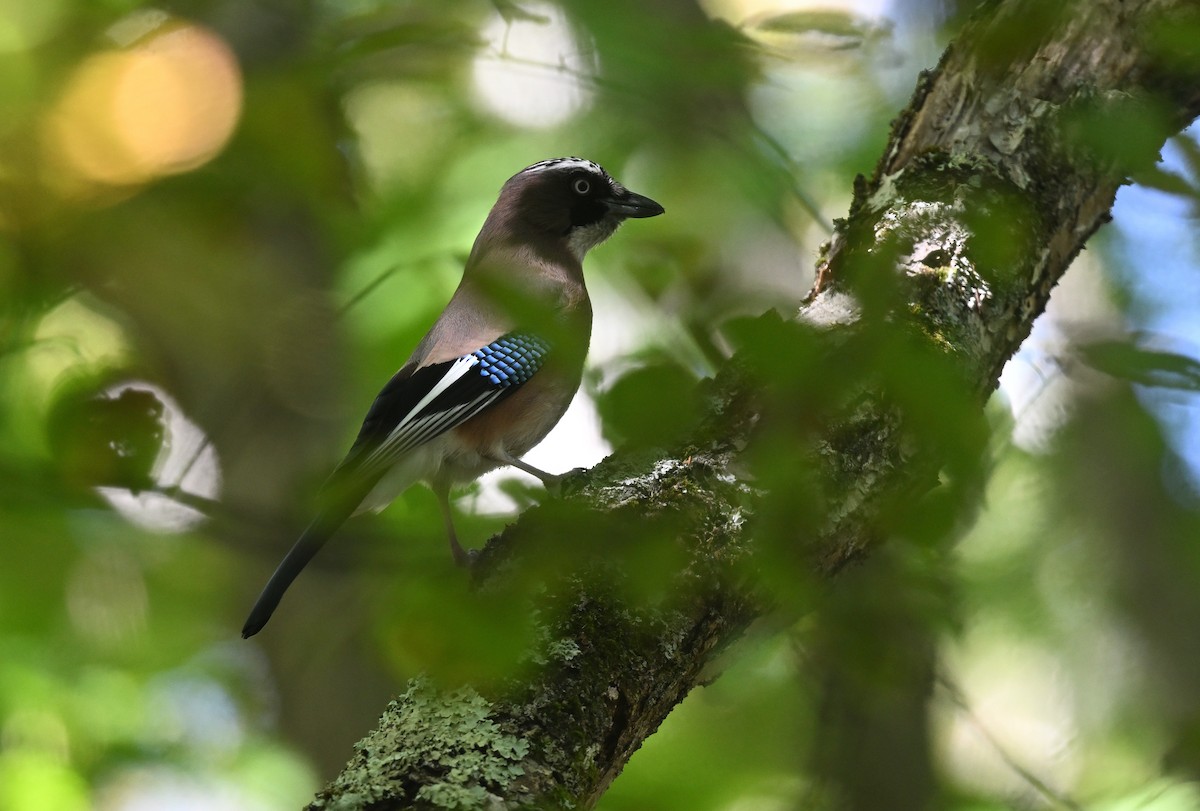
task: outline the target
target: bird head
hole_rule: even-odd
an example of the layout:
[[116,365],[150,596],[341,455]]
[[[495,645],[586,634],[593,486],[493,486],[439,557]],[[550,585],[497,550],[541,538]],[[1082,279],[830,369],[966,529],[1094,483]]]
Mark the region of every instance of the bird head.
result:
[[625,219],[652,217],[664,213],[663,207],[652,199],[628,190],[596,163],[580,158],[568,157],[541,161],[526,168],[506,181],[488,222],[518,241],[564,246],[579,263],[588,251],[612,235]]

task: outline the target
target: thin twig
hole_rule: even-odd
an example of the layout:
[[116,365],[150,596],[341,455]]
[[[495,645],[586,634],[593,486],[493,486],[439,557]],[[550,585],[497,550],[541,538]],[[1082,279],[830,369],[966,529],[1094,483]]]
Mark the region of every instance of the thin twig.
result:
[[946,673],[938,673],[937,683],[944,690],[958,710],[1006,766],[1018,775],[1045,799],[1058,806],[1075,811],[1083,811],[1083,807],[1071,797],[1054,789],[1018,762],[1001,744],[974,712],[961,688]]

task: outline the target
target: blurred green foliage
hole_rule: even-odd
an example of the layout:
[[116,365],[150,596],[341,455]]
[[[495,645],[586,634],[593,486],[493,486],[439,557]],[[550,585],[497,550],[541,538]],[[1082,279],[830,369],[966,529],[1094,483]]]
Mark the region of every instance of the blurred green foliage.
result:
[[[971,4],[897,3],[895,31],[860,8],[809,13],[731,0],[567,3],[206,0],[152,7],[133,0],[0,1],[0,811],[134,807],[297,808],[335,771],[406,679],[421,671],[452,685],[509,675],[535,631],[518,591],[478,596],[451,566],[432,495],[417,488],[379,517],[350,524],[295,585],[270,628],[250,644],[236,638],[245,609],[303,522],[311,495],[357,428],[357,419],[451,294],[472,239],[504,179],[532,161],[563,154],[585,154],[667,206],[667,216],[626,230],[587,261],[598,317],[587,387],[602,424],[591,439],[560,433],[551,441],[571,455],[603,454],[603,440],[652,449],[685,437],[704,407],[694,385],[737,347],[769,392],[763,431],[746,458],[767,498],[754,520],[770,561],[763,578],[782,605],[654,735],[601,802],[601,808],[768,809],[837,804],[885,808],[899,796],[933,795],[947,809],[1054,806],[1200,808],[1200,664],[1196,501],[1190,450],[1164,429],[1145,386],[1195,393],[1195,360],[1123,338],[1056,344],[1049,378],[996,398],[981,416],[945,358],[881,330],[863,332],[831,358],[787,318],[805,290],[829,219],[845,210],[853,176],[873,166],[895,112],[948,33],[921,22]],[[916,440],[937,445],[950,461],[933,493],[889,508],[885,547],[844,580],[817,583],[805,544],[837,489],[804,464],[822,428],[856,408],[864,379],[884,386],[912,417]],[[98,130],[118,95],[79,72],[100,54],[162,53],[177,30],[210,32],[236,59],[237,95],[220,94],[220,50],[202,38],[189,40],[209,67],[192,108],[119,108],[166,129]],[[653,602],[655,582],[677,561],[672,523],[583,527],[552,508],[544,512],[547,566],[575,554],[604,553],[631,572],[628,600]],[[540,493],[512,481],[468,491],[458,529],[470,546],[482,541]],[[1137,284],[1106,289],[1102,254],[1083,266],[1107,311],[1061,302],[1070,320],[1099,320],[1110,330],[1146,311]],[[1118,133],[1078,123],[1089,150],[1123,164],[1158,112],[1132,105]],[[1196,145],[1186,142],[1193,173],[1143,172],[1157,186],[1195,206]],[[237,125],[198,157],[181,151],[216,123],[224,109]],[[998,215],[979,223],[986,250],[1011,250]],[[1026,21],[989,54],[1000,64],[1023,42]],[[864,299],[885,309],[894,290],[864,282]],[[1040,442],[1013,442],[1037,418],[1052,423]],[[1182,35],[1163,31],[1163,46],[1186,56]]]

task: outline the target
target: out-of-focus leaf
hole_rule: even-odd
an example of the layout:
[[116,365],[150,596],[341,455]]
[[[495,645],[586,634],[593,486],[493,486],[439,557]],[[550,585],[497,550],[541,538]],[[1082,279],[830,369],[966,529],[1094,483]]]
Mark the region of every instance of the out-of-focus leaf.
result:
[[676,365],[667,363],[656,363],[633,371],[623,376],[606,392],[601,396],[598,404],[606,431],[617,441],[627,441],[639,446],[669,447],[695,425],[699,415],[699,405],[695,395],[696,381],[688,372]]
[[163,449],[166,435],[164,421],[165,406],[152,391],[129,386],[118,393],[69,393],[59,401],[50,419],[51,444],[65,478],[83,486],[118,486],[136,492],[153,486],[152,470]]
[[647,14],[645,4],[631,0],[577,0],[570,4],[572,20],[590,32],[596,58],[603,64],[607,87],[631,89],[605,94],[602,107],[605,118],[622,122],[619,141],[641,145],[651,142],[669,144],[674,152],[690,150],[722,132],[722,140],[738,136],[745,124],[745,89],[759,77],[759,69],[744,35],[706,15],[697,3],[677,3],[663,6],[657,14]]
[[1173,142],[1179,149],[1193,177],[1200,177],[1200,143],[1197,143],[1195,137],[1189,137],[1186,133],[1174,139]]
[[1195,392],[1200,390],[1200,361],[1181,354],[1144,348],[1132,343],[1121,341],[1103,341],[1080,347],[1079,357],[1088,366],[1103,373],[1141,385]]
[[552,21],[549,16],[531,11],[521,4],[512,0],[492,0],[492,4],[496,9],[497,13],[509,23],[520,21],[548,24]]
[[1072,144],[1097,160],[1129,174],[1139,174],[1153,166],[1164,138],[1176,129],[1167,110],[1155,102],[1142,98],[1122,98],[1098,99],[1064,113],[1064,132]]
[[336,56],[339,80],[347,87],[371,79],[394,80],[401,77],[442,80],[482,45],[478,31],[469,20],[446,14],[424,13],[420,8],[406,5],[402,7],[383,6],[366,13],[340,19],[328,34]]
[[1144,186],[1168,193],[1185,197],[1197,197],[1197,189],[1184,177],[1174,172],[1167,171],[1160,166],[1155,166],[1145,171],[1138,173],[1135,180],[1138,184]]
[[1182,75],[1195,70],[1200,60],[1200,51],[1195,47],[1200,38],[1200,10],[1193,4],[1182,4],[1171,13],[1159,15],[1146,26],[1150,47],[1163,64]]
[[814,9],[774,14],[760,15],[747,20],[742,28],[753,33],[803,36],[807,40],[820,40],[830,49],[837,50],[860,47],[866,42],[886,35],[890,28],[867,18],[847,11],[832,9]]

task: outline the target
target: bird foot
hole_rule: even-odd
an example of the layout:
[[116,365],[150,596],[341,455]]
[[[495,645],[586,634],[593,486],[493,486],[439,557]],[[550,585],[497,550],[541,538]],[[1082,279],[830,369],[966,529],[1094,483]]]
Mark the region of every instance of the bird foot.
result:
[[451,546],[451,550],[453,561],[457,567],[465,569],[470,569],[479,555],[479,550],[473,549],[466,549],[459,544],[456,539],[452,539]]
[[564,486],[568,480],[586,472],[587,468],[578,467],[561,474],[547,474],[543,481],[547,493],[552,497],[557,498],[563,496]]

